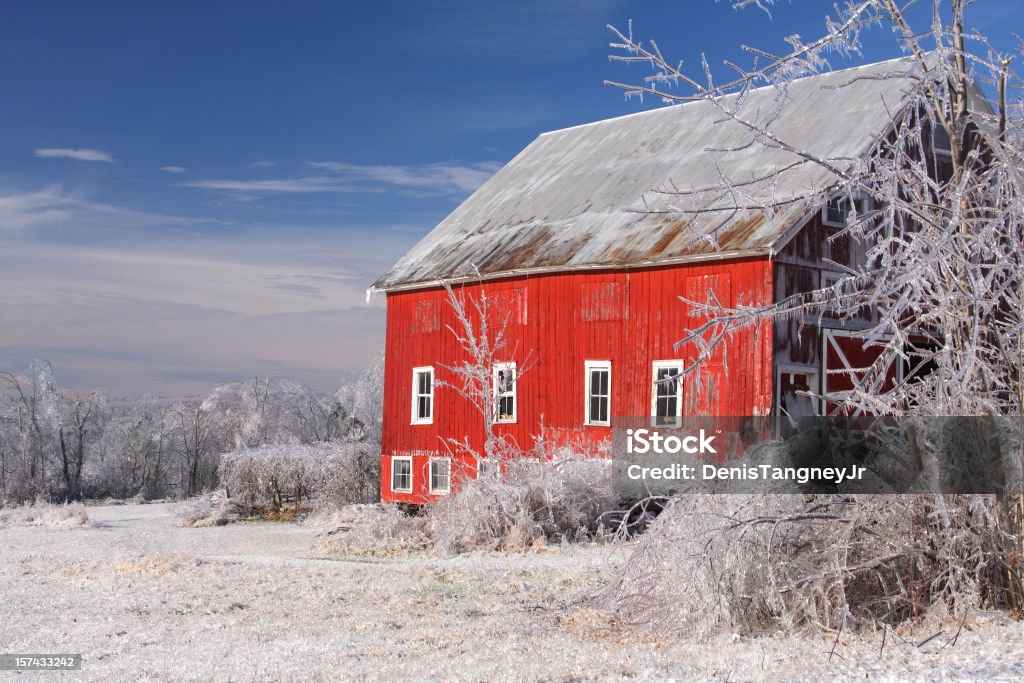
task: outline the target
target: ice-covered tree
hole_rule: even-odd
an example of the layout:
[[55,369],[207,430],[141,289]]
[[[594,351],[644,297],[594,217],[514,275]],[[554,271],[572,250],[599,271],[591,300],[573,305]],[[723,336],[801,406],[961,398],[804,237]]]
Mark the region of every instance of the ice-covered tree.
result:
[[[907,9],[893,0],[846,0],[835,5],[820,37],[809,42],[793,35],[782,52],[747,46],[748,64],[729,63],[725,80],[705,62],[694,71],[665,57],[657,45],[616,29],[613,59],[650,64],[653,73],[637,83],[610,82],[631,94],[715,106],[721,123],[746,129],[750,145],[718,153],[755,155],[759,148],[789,155],[791,161],[758,178],[722,176],[705,187],[667,186],[653,190],[670,196],[669,212],[683,224],[727,224],[725,217],[784,209],[796,199],[772,194],[780,173],[794,165],[812,164],[833,180],[815,199],[845,198],[852,209],[840,236],[858,245],[864,257],[857,262],[829,264],[845,274],[835,285],[796,293],[771,303],[725,307],[713,296],[692,303],[696,323],[680,337],[701,349],[692,369],[739,330],[788,318],[813,326],[825,315],[868,322],[858,336],[878,350],[877,360],[852,375],[853,388],[824,397],[843,410],[883,414],[1006,416],[1019,421],[1024,407],[1024,176],[1022,106],[1010,97],[1022,85],[1011,67],[1013,54],[995,50],[981,34],[966,29],[970,0],[935,1],[928,26],[912,26]],[[1024,609],[1024,582],[1018,561],[1021,551],[1021,499],[1011,496],[797,497],[774,496],[679,498],[642,539],[633,558],[604,598],[625,618],[698,632],[712,623],[743,629],[824,625],[840,629],[848,622],[899,621],[928,611],[961,613],[982,603]],[[904,109],[892,112],[893,126],[863,159],[831,158],[799,146],[775,125],[787,107],[787,91],[794,80],[838,66],[841,59],[860,57],[863,32],[889,30],[913,67],[892,76],[905,80],[909,89]],[[699,600],[676,600],[681,575],[710,577]],[[759,87],[774,88],[773,109],[756,108],[747,94]],[[772,0],[732,0],[734,7],[771,6]],[[938,159],[936,142],[948,143],[948,161]],[[910,370],[890,382],[895,363]],[[857,197],[868,197],[870,208],[858,212]],[[700,231],[701,238],[715,242],[716,231]]]
[[445,280],[442,284],[447,294],[449,308],[454,318],[454,324],[446,326],[447,332],[453,336],[462,352],[458,361],[441,366],[451,377],[435,381],[438,386],[450,388],[468,402],[480,417],[483,435],[483,450],[476,449],[468,435],[446,438],[446,446],[453,451],[469,455],[477,461],[481,459],[499,461],[511,457],[522,451],[522,445],[515,443],[505,434],[495,429],[501,410],[502,385],[511,386],[531,370],[537,360],[532,350],[522,350],[510,334],[513,311],[510,306],[505,306],[482,284],[469,290],[454,287]]
[[[862,245],[866,257],[861,263],[832,265],[846,274],[831,287],[799,293],[769,305],[728,308],[714,302],[693,302],[699,321],[683,340],[726,344],[733,333],[766,320],[797,317],[808,325],[838,309],[841,317],[854,317],[867,308],[877,312],[873,324],[859,335],[882,350],[873,364],[852,377],[854,388],[829,398],[834,402],[880,414],[975,415],[1020,414],[1024,398],[1021,370],[1024,365],[1024,203],[1021,105],[1008,96],[1021,86],[1011,67],[1012,55],[996,51],[982,35],[965,29],[969,0],[935,2],[930,26],[912,27],[905,8],[892,0],[860,0],[837,4],[820,38],[806,42],[792,35],[784,52],[745,47],[751,58],[747,66],[729,63],[731,77],[720,81],[706,62],[695,72],[665,57],[655,42],[644,43],[617,29],[613,59],[651,64],[654,72],[639,83],[610,82],[632,94],[657,96],[669,102],[705,101],[715,104],[723,120],[748,130],[751,145],[789,153],[793,164],[812,164],[829,173],[834,182],[818,199],[846,195],[852,206],[844,236]],[[888,29],[913,63],[908,107],[892,112],[895,124],[864,159],[835,159],[810,152],[778,133],[774,123],[785,109],[788,84],[860,55],[862,32]],[[771,212],[783,208],[785,197],[776,202],[761,200],[781,170],[754,180],[725,177],[705,188],[662,188],[674,198],[669,212],[685,220],[757,210]],[[744,95],[762,85],[776,89],[775,111],[754,110]],[[935,140],[949,141],[949,169],[937,162]],[[890,368],[900,363],[912,369],[898,382],[886,383]],[[853,197],[869,197],[871,209],[858,214]],[[743,0],[734,7],[771,5],[770,0]],[[750,148],[721,153],[750,154]]]

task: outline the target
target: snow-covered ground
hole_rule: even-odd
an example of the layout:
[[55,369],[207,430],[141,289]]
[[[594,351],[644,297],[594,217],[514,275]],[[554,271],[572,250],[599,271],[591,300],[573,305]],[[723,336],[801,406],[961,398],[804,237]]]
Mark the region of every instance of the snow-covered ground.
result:
[[0,679],[82,681],[549,680],[821,680],[838,679],[909,680],[1024,680],[1024,625],[992,612],[971,616],[954,645],[946,646],[956,628],[920,647],[914,646],[931,633],[903,633],[903,637],[859,636],[724,638],[711,642],[688,642],[620,628],[586,602],[623,562],[623,552],[597,546],[526,553],[480,553],[447,558],[427,554],[383,559],[317,555],[315,530],[291,524],[251,523],[209,528],[177,528],[172,504],[89,507],[94,526],[86,528],[0,527],[0,653],[84,653],[81,672],[16,674],[0,672]]

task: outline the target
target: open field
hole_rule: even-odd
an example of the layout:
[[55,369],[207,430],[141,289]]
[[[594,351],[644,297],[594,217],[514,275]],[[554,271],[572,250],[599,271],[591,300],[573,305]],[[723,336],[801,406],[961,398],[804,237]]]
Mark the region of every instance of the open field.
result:
[[448,558],[425,554],[382,559],[317,555],[315,531],[295,524],[249,523],[210,528],[176,528],[173,504],[89,507],[92,528],[0,527],[0,652],[84,653],[82,672],[0,674],[0,679],[81,681],[554,680],[813,680],[834,679],[917,680],[956,679],[1017,680],[1024,678],[1024,625],[995,612],[971,615],[955,644],[944,647],[956,629],[916,648],[931,632],[890,635],[883,650],[881,634],[802,637],[727,638],[700,643],[663,639],[620,627],[586,602],[624,559],[624,551],[595,546],[524,553],[477,553]]

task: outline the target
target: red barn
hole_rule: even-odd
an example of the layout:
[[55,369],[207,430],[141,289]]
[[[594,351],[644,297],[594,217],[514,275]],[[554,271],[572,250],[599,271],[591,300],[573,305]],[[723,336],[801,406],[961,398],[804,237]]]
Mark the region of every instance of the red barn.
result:
[[[769,303],[795,292],[813,290],[837,276],[828,260],[846,264],[857,259],[844,239],[828,239],[845,225],[846,201],[828,196],[837,178],[785,149],[753,143],[749,129],[728,121],[708,102],[695,102],[544,133],[463,203],[373,285],[388,296],[381,498],[415,504],[449,492],[461,472],[473,477],[477,464],[450,443],[459,439],[480,453],[485,435],[480,412],[454,389],[451,369],[467,356],[452,330],[458,326],[441,279],[470,301],[484,292],[500,312],[509,351],[493,368],[494,431],[527,449],[539,432],[569,434],[597,443],[610,437],[611,416],[814,414],[822,409],[795,392],[834,390],[839,377],[825,375],[828,368],[862,366],[863,350],[838,323],[826,320],[797,333],[797,322],[764,323],[764,329],[745,331],[705,364],[700,385],[687,378],[671,380],[698,351],[693,345],[675,345],[695,323],[681,298],[706,302],[710,290],[724,305]],[[770,130],[793,147],[846,164],[865,157],[905,107],[911,62],[896,60],[802,79],[790,84],[782,112]],[[715,186],[724,177],[743,184],[743,195],[678,197],[656,189],[686,190]],[[769,117],[778,107],[776,89],[751,91],[745,110]],[[707,209],[699,221],[684,221],[670,213],[674,202],[688,202],[686,209]],[[519,378],[517,373],[527,362],[533,366]],[[771,204],[773,211],[744,208]]]

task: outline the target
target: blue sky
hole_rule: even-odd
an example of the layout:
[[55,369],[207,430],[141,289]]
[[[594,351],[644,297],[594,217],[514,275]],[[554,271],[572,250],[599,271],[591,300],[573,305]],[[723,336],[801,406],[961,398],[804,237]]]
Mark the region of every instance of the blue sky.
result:
[[[23,370],[36,356],[53,361],[61,384],[105,387],[113,394],[201,395],[220,382],[258,375],[285,375],[327,391],[364,366],[383,344],[384,300],[365,303],[364,289],[389,265],[540,132],[632,112],[660,104],[630,100],[601,82],[642,78],[643,68],[608,62],[609,23],[657,40],[665,52],[695,65],[702,50],[713,64],[739,56],[741,42],[779,51],[786,35],[818,36],[832,2],[799,0],[774,4],[771,16],[706,0],[667,2],[612,0],[522,0],[506,3],[291,0],[132,2],[38,0],[7,5],[0,33],[0,370]],[[1019,0],[979,0],[967,22],[990,35],[998,48],[1011,49],[1020,26]],[[868,36],[866,61],[899,56],[898,47],[878,29]]]

